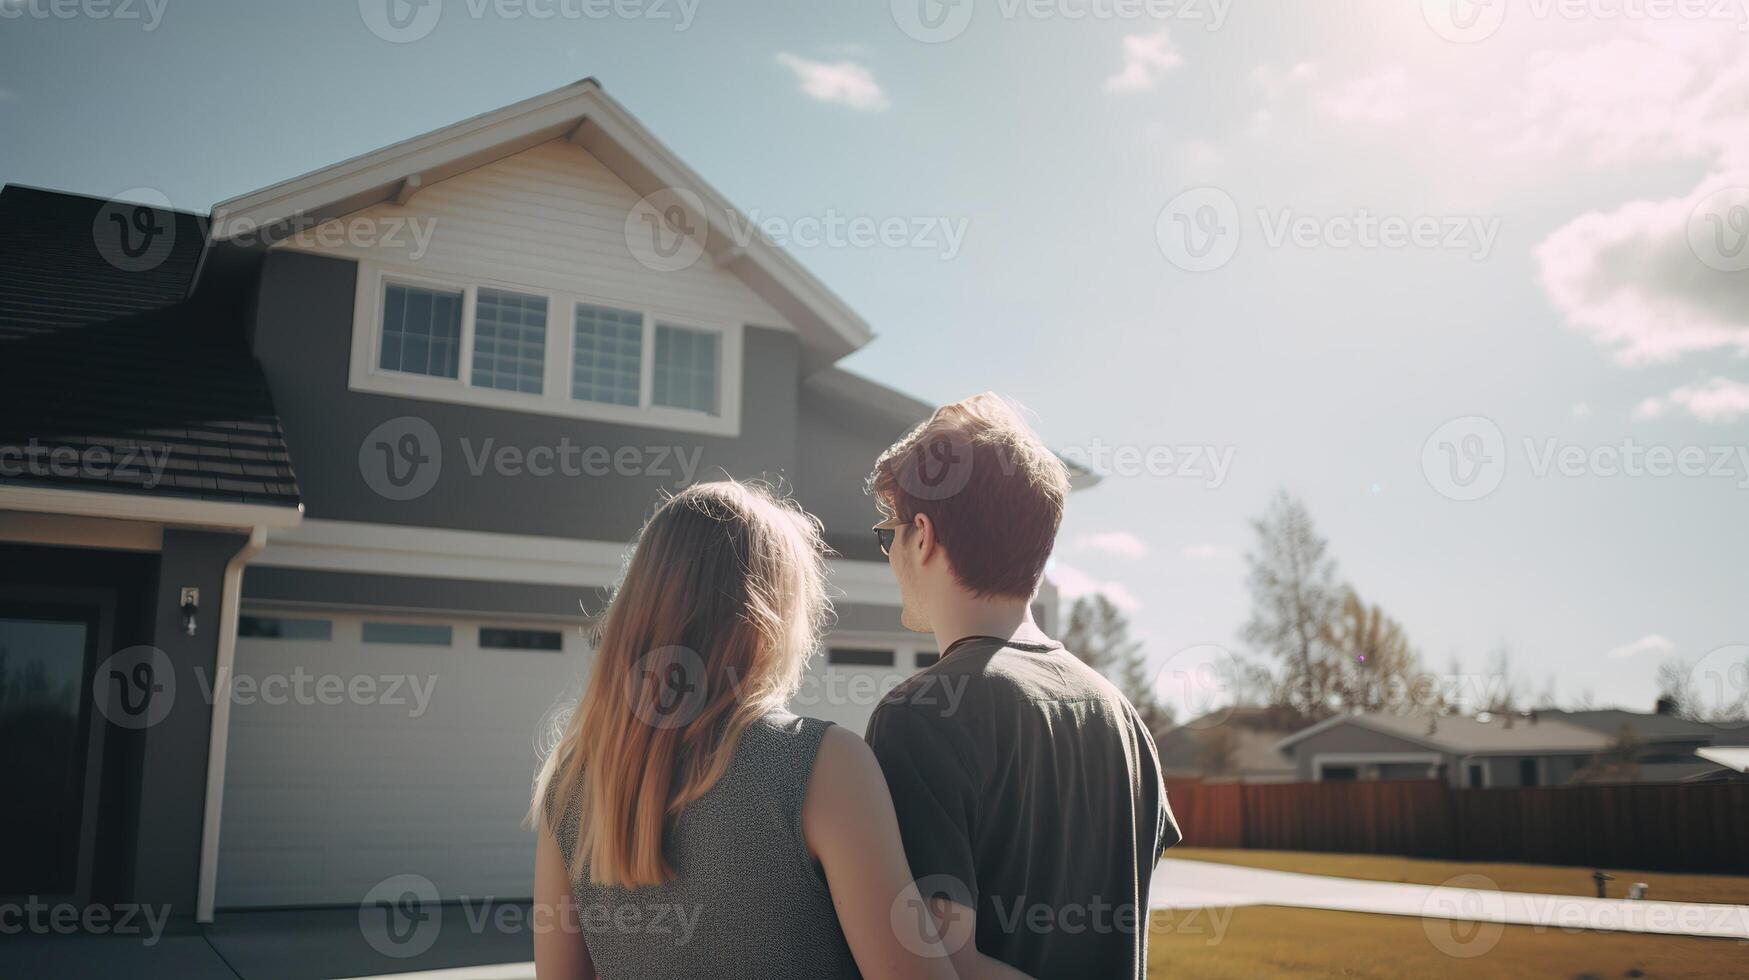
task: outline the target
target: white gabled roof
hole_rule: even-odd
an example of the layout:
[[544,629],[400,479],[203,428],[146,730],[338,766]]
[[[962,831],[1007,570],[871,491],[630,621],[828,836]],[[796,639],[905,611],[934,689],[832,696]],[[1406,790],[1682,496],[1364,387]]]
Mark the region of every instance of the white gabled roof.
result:
[[700,236],[711,259],[731,271],[795,325],[808,352],[807,366],[819,368],[861,347],[873,337],[867,323],[789,255],[758,233],[747,239],[752,223],[738,216],[730,204],[638,122],[591,77],[576,83],[442,128],[218,204],[213,208],[211,238],[217,242],[248,238],[278,238],[273,232],[293,222],[324,221],[397,197],[403,190],[426,186],[557,138],[568,138],[591,153],[642,196],[670,188],[690,210],[687,194],[695,195],[704,213],[691,215],[704,230]]

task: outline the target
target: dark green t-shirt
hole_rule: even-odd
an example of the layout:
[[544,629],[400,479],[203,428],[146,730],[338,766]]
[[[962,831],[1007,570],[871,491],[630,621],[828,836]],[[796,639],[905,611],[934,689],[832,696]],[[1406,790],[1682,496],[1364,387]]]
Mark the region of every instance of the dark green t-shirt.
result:
[[1035,977],[1143,978],[1146,969],[1147,905],[1150,875],[1162,852],[1181,838],[1163,789],[1154,742],[1137,712],[1111,683],[1056,644],[1037,645],[979,636],[956,641],[936,664],[908,678],[876,707],[866,733],[890,787],[911,869],[926,897],[944,895],[977,911],[977,949]]

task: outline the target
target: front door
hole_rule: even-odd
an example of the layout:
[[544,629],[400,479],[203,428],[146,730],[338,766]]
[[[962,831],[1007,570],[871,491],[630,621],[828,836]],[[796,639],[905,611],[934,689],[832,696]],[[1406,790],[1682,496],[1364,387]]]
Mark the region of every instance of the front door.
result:
[[107,602],[100,592],[36,591],[0,591],[0,784],[5,787],[7,802],[0,810],[0,894],[83,899],[88,890],[99,778],[102,726],[94,723],[90,685],[97,653],[107,631]]

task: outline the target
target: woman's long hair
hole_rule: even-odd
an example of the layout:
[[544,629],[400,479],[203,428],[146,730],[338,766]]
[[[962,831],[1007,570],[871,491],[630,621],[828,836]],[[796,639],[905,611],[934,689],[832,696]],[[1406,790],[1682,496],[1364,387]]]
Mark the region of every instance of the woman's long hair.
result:
[[726,769],[740,735],[751,722],[785,705],[799,687],[808,656],[819,642],[829,610],[824,577],[824,549],[819,521],[760,485],[729,481],[693,485],[664,502],[641,531],[629,563],[602,621],[588,687],[537,776],[529,822],[555,827],[572,806],[579,822],[578,841],[568,871],[578,881],[586,861],[592,883],[633,887],[667,881],[675,875],[664,853],[664,832],[680,809],[709,790]]

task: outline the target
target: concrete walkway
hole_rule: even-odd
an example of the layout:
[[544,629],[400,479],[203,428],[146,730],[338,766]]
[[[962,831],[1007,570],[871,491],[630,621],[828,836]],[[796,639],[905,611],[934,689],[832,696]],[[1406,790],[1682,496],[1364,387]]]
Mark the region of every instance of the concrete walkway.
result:
[[1370,881],[1248,868],[1201,861],[1166,859],[1157,867],[1151,886],[1151,905],[1156,908],[1180,908],[1272,905],[1561,928],[1749,939],[1749,906],[1610,899],[1500,891],[1483,875],[1461,875],[1440,886]]

